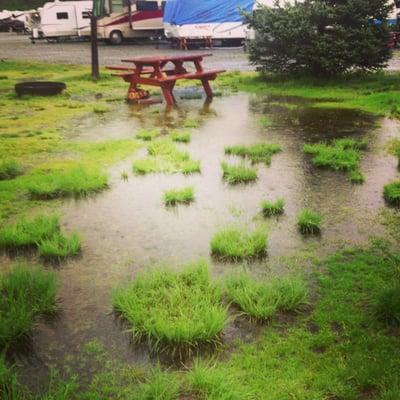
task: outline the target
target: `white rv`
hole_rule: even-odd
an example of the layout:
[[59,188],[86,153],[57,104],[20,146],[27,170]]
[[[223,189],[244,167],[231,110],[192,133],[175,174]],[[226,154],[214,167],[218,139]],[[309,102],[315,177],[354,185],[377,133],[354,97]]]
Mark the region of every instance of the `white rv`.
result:
[[161,35],[163,31],[163,10],[166,2],[161,0],[103,0],[103,15],[98,21],[98,35],[99,39],[103,39],[113,44],[120,44],[124,39],[145,38]]
[[40,14],[41,26],[40,28],[44,38],[48,39],[52,39],[74,37],[86,37],[90,36],[90,17],[93,5],[92,1],[57,1],[45,3],[43,7],[39,9]]

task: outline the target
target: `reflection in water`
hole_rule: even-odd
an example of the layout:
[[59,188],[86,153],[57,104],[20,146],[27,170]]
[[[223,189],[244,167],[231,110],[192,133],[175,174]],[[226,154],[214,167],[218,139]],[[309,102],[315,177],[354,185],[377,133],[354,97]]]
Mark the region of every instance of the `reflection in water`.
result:
[[[264,199],[274,200],[282,196],[286,201],[285,214],[277,220],[269,221],[270,239],[267,259],[246,266],[255,274],[279,272],[279,263],[272,262],[280,257],[317,243],[324,249],[332,249],[340,240],[359,242],[368,239],[376,211],[384,205],[381,194],[382,186],[396,176],[396,161],[380,148],[387,138],[397,134],[395,123],[389,120],[377,121],[372,116],[356,111],[319,108],[307,103],[297,104],[291,99],[262,98],[241,94],[235,96],[216,99],[212,105],[204,105],[198,100],[182,102],[180,108],[165,113],[162,106],[132,108],[126,104],[118,104],[118,113],[112,113],[104,119],[95,116],[79,122],[75,135],[78,140],[99,140],[132,137],[138,129],[159,127],[168,128],[182,128],[185,120],[194,119],[200,123],[199,128],[193,130],[191,144],[181,146],[187,148],[193,158],[201,160],[202,173],[193,176],[169,175],[130,176],[128,181],[120,181],[121,170],[131,171],[131,159],[112,169],[112,189],[92,199],[66,202],[62,209],[65,228],[79,231],[84,239],[83,257],[68,262],[59,269],[62,313],[58,319],[48,323],[42,323],[33,338],[34,355],[25,361],[27,382],[51,364],[61,365],[66,354],[78,354],[89,339],[98,338],[116,356],[139,363],[150,361],[146,347],[132,344],[115,319],[111,308],[111,291],[114,286],[121,284],[152,264],[166,263],[176,266],[204,257],[211,263],[215,274],[222,274],[239,267],[232,264],[217,264],[209,255],[209,239],[220,228],[232,224],[253,228],[264,220],[259,216],[260,202]],[[344,173],[314,169],[301,148],[306,141],[325,141],[349,135],[366,136],[371,143],[361,166],[367,182],[360,186],[351,185]],[[250,143],[266,141],[281,145],[283,152],[274,156],[270,167],[258,165],[259,179],[255,184],[231,187],[222,182],[220,164],[224,158],[224,146]],[[305,206],[321,211],[324,218],[322,237],[303,239],[297,231],[295,221],[297,212]],[[196,200],[194,204],[167,210],[162,203],[163,190],[184,185],[194,185]],[[265,127],[259,124],[260,116],[272,122]],[[379,228],[373,224],[373,234]]]

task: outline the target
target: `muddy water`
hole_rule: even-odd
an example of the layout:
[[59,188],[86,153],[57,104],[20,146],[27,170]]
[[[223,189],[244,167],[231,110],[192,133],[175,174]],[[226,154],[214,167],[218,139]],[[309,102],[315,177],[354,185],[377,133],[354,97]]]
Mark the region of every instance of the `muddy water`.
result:
[[[25,367],[26,380],[33,382],[38,376],[44,378],[49,365],[62,366],[66,358],[80,354],[85,343],[97,337],[115,357],[140,364],[150,362],[151,358],[145,346],[133,345],[112,313],[111,300],[112,288],[123,283],[151,265],[165,263],[176,266],[202,258],[209,260],[215,274],[220,275],[239,267],[234,264],[220,264],[209,256],[209,240],[218,229],[231,225],[252,228],[264,223],[269,231],[268,258],[245,266],[255,274],[280,273],[284,268],[281,257],[305,249],[331,250],[343,243],[359,243],[367,240],[370,235],[379,233],[380,229],[375,220],[379,208],[383,207],[382,186],[397,176],[396,159],[387,155],[382,147],[388,139],[399,135],[396,123],[390,120],[378,120],[366,114],[350,110],[323,109],[314,104],[300,104],[292,99],[280,99],[239,94],[231,97],[217,98],[209,107],[198,100],[184,101],[180,109],[166,114],[160,105],[140,110],[125,104],[118,104],[118,113],[80,122],[73,134],[77,139],[102,141],[106,139],[133,137],[138,129],[156,127],[181,127],[185,119],[197,119],[201,125],[192,131],[192,143],[179,146],[189,151],[192,157],[201,160],[202,174],[190,176],[160,174],[136,177],[130,172],[129,181],[121,181],[121,171],[131,171],[132,158],[119,164],[110,171],[112,188],[90,200],[66,202],[61,211],[66,229],[78,231],[84,239],[83,256],[59,266],[61,312],[57,320],[41,323],[34,335],[29,356],[19,356]],[[308,157],[302,151],[302,144],[346,136],[367,137],[371,144],[363,159],[362,168],[367,180],[363,185],[353,186],[343,173],[312,168]],[[232,187],[222,182],[220,164],[225,159],[224,146],[266,141],[281,145],[283,152],[274,156],[270,167],[258,166],[259,179],[253,184]],[[302,207],[310,207],[320,211],[324,218],[322,236],[315,238],[304,238],[298,233],[295,223],[296,214]],[[196,200],[192,205],[168,209],[162,205],[163,190],[192,184],[195,188]],[[286,199],[285,215],[276,220],[266,221],[259,215],[259,206],[262,199],[274,200],[281,197]],[[268,126],[262,126],[259,121],[261,117],[269,118]],[[234,327],[229,327],[229,335],[240,334]]]

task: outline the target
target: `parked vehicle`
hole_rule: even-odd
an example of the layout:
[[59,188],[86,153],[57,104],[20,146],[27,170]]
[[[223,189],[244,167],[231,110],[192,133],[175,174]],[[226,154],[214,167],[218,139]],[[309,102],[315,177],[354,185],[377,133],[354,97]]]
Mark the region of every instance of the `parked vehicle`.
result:
[[0,32],[13,32],[22,33],[26,31],[24,22],[21,21],[17,19],[10,17],[12,18],[7,18],[0,20]]
[[55,39],[77,37],[90,37],[90,17],[92,9],[92,1],[61,1],[57,0],[53,2],[45,3],[43,7],[39,9],[40,17],[40,30],[42,31],[43,37],[49,40]]
[[145,38],[156,37],[163,34],[163,11],[166,1],[140,0],[103,0],[103,15],[98,21],[98,37],[107,41],[112,44],[121,44],[124,39]]

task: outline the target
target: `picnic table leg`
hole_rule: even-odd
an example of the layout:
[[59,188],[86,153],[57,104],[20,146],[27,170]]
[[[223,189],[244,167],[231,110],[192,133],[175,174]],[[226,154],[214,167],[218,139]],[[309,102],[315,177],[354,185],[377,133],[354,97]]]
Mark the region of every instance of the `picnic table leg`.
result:
[[173,86],[167,83],[164,83],[161,87],[161,89],[165,99],[168,106],[173,106],[175,103],[172,91]]
[[202,84],[207,97],[207,99],[212,99],[213,95],[213,93],[208,79],[201,79]]

